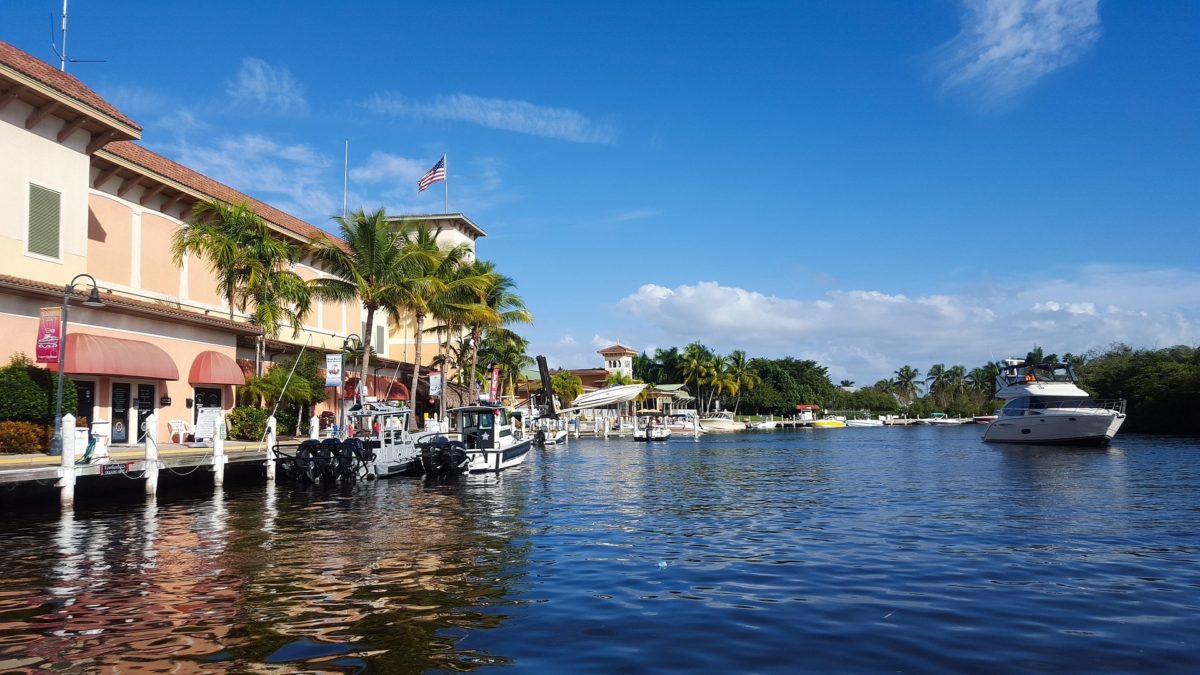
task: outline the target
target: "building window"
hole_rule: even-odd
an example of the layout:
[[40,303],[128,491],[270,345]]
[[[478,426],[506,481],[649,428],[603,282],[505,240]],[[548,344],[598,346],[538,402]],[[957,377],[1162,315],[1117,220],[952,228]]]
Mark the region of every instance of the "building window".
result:
[[27,252],[57,259],[60,255],[61,193],[30,183],[29,188],[29,199],[27,245]]
[[[377,323],[373,326],[374,334],[372,341],[372,348],[376,354],[384,354],[386,350],[384,348],[386,336],[386,324],[381,323]],[[360,334],[365,338],[366,334],[366,322],[362,322],[360,330]]]

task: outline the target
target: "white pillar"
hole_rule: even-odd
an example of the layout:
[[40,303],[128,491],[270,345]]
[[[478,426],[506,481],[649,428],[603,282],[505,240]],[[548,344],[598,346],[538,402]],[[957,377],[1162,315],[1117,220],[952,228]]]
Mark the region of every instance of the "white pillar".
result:
[[145,490],[147,495],[155,495],[157,491],[159,474],[157,436],[157,416],[152,413],[146,418],[145,447],[145,464],[144,475],[146,479]]
[[75,431],[75,416],[68,414],[62,417],[62,436],[60,466],[60,479],[57,484],[60,488],[60,501],[63,506],[69,506],[73,504],[76,479],[75,456],[76,452]]
[[224,442],[226,434],[226,421],[223,414],[214,421],[213,456],[214,486],[222,486],[223,482],[226,459],[224,448]]
[[315,440],[319,438],[319,424],[320,420],[319,416],[314,415],[310,419],[309,439]]
[[272,415],[267,418],[266,425],[266,434],[265,438],[267,447],[266,452],[266,477],[268,482],[274,482],[276,478],[275,446],[277,442],[276,427],[276,418]]

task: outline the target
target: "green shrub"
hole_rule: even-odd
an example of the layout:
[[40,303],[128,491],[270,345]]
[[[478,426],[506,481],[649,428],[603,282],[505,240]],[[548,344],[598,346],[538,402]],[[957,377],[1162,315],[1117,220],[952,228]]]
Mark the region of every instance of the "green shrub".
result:
[[[280,435],[296,435],[297,416],[301,413],[297,409],[293,408],[285,409],[281,408],[276,412],[277,426],[277,433]],[[300,435],[307,434],[309,427],[309,416],[305,415],[300,421]]]
[[265,433],[266,421],[269,414],[268,410],[254,407],[240,406],[231,410],[227,418],[228,426],[228,434],[231,439],[257,441],[262,439]]
[[46,451],[48,447],[48,437],[47,426],[25,421],[0,421],[0,454],[26,454]]
[[[51,421],[54,413],[57,381],[57,375],[33,363],[27,355],[18,352],[11,359],[8,365],[0,369],[0,421],[23,421],[43,423]],[[63,383],[63,412],[74,411],[78,405],[75,384],[67,377]]]

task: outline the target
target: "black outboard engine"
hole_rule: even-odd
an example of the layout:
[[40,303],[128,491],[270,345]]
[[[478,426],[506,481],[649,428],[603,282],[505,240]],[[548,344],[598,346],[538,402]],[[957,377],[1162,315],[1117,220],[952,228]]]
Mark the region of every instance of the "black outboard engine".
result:
[[546,444],[546,432],[543,430],[538,430],[534,437],[533,444],[537,447],[544,448]]
[[341,442],[333,437],[323,441],[314,453],[313,471],[314,477],[329,482],[336,481],[338,474],[338,458],[341,448]]
[[421,463],[426,477],[446,478],[460,475],[466,471],[468,463],[466,446],[460,442],[453,442],[444,436],[439,435],[418,446],[421,451]]

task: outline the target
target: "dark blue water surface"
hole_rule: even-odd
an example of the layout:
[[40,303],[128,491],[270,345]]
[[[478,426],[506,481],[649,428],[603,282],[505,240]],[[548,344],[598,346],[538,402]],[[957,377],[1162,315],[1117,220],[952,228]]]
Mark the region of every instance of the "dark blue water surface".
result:
[[452,671],[507,665],[521,672],[1197,672],[1200,668],[1200,442],[1125,435],[1108,449],[991,446],[979,442],[979,426],[786,431],[717,435],[648,445],[620,439],[572,441],[569,446],[535,451],[519,469],[436,487],[405,479],[344,488],[266,486],[252,475],[215,493],[203,483],[166,483],[156,502],[145,503],[134,489],[117,496],[81,496],[74,512],[60,515],[54,502],[6,516],[0,527],[5,583],[0,586],[0,669],[389,672]]

